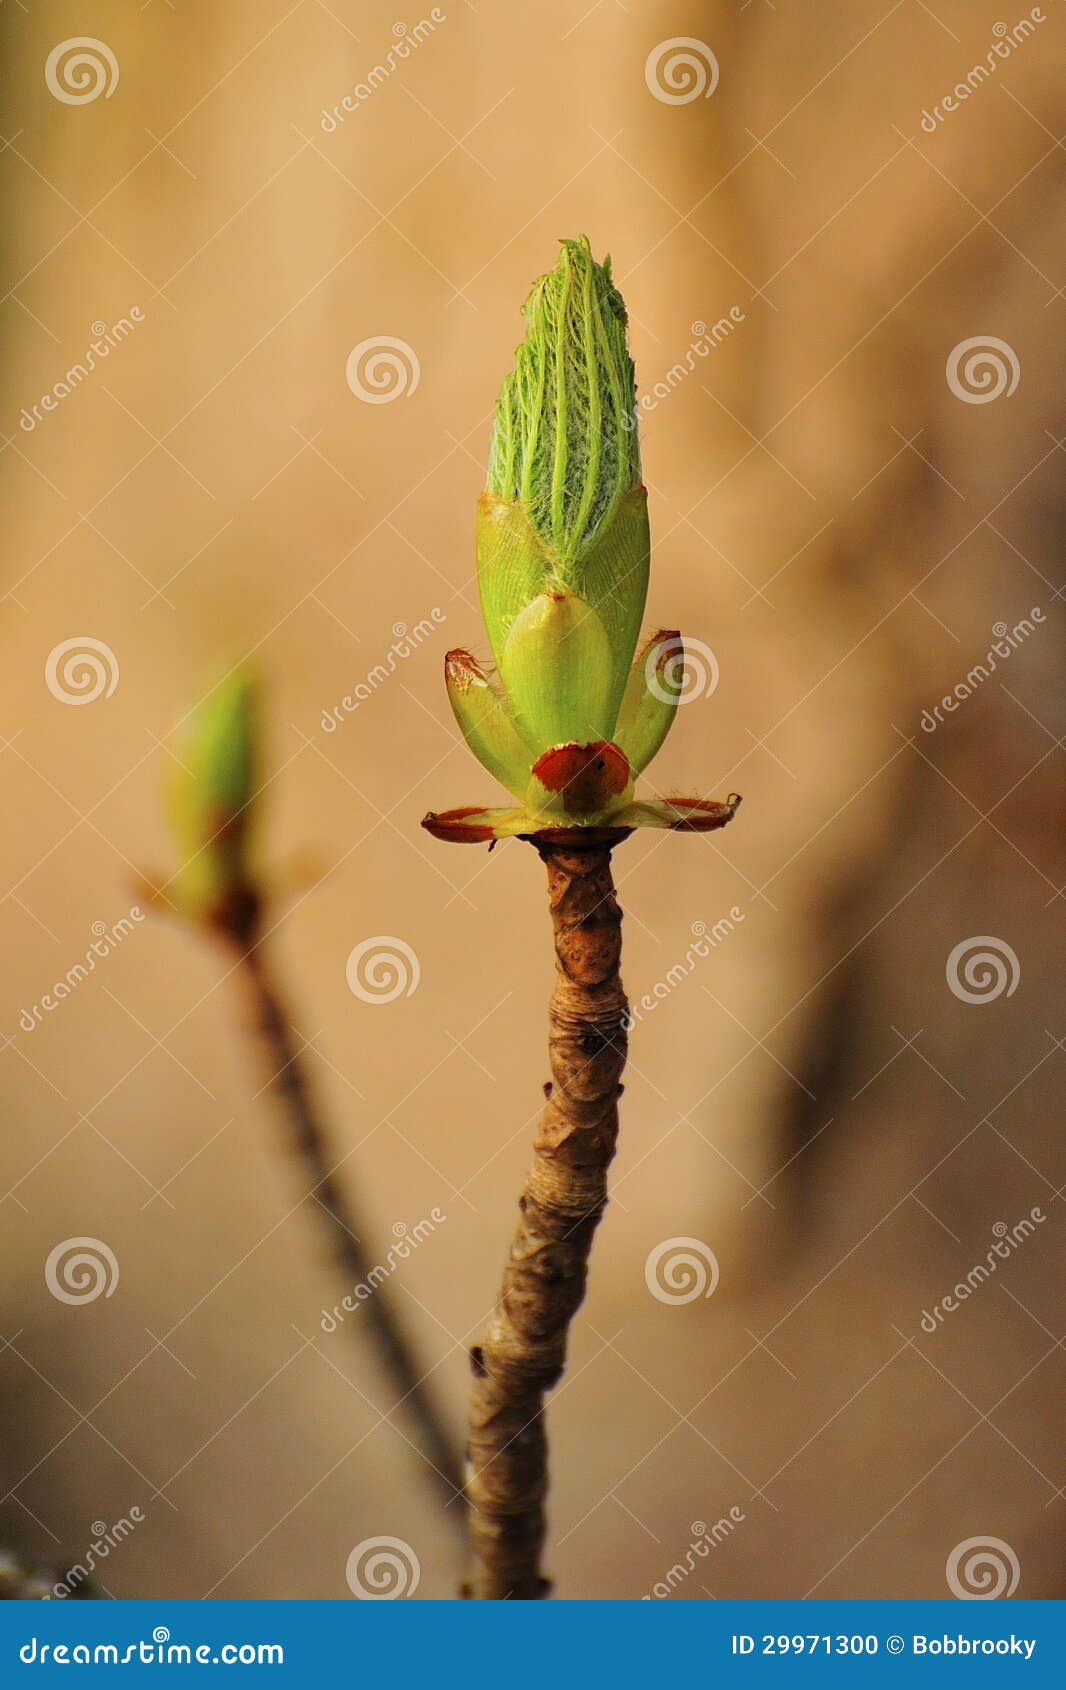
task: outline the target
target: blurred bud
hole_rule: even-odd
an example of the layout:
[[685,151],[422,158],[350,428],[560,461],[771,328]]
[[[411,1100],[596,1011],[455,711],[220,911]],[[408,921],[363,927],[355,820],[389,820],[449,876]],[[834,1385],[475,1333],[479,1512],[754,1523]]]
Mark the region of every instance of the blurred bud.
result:
[[240,668],[227,675],[190,714],[178,734],[174,749],[176,761],[168,772],[165,791],[166,813],[181,862],[173,880],[175,902],[188,919],[234,931],[246,917],[252,900],[252,881],[248,860],[249,831],[252,818],[257,747],[257,702],[255,681]]

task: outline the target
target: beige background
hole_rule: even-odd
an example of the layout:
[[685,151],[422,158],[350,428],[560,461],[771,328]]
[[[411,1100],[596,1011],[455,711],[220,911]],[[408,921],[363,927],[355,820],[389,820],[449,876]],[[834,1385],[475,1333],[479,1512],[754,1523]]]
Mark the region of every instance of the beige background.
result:
[[[271,947],[349,1185],[372,1215],[374,1259],[436,1205],[449,1217],[393,1279],[434,1386],[459,1435],[469,1343],[492,1302],[539,1093],[550,950],[540,866],[522,845],[467,853],[418,832],[422,812],[497,796],[454,733],[440,675],[448,645],[485,649],[472,578],[472,528],[495,392],[519,336],[521,299],[562,236],[583,231],[615,260],[643,392],[687,355],[698,322],[745,318],[644,421],[655,546],[648,625],[678,625],[714,650],[721,682],[682,711],[653,775],[659,790],[746,799],[735,825],[717,837],[640,836],[618,853],[629,991],[638,998],[685,956],[694,924],[742,910],[736,930],[634,1033],[615,1186],[566,1380],[551,1406],[553,1572],[563,1597],[640,1597],[686,1553],[696,1523],[742,1509],[745,1521],[676,1588],[676,1597],[946,1596],[945,1561],[964,1538],[1002,1538],[1020,1562],[1019,1596],[1063,1595],[1062,1321],[1061,686],[1062,5],[930,136],[920,120],[1017,19],[989,0],[547,5],[459,2],[361,108],[328,134],[319,122],[394,44],[395,7],[344,0],[159,0],[147,6],[4,5],[2,417],[5,530],[2,1153],[3,1538],[61,1566],[136,1504],[147,1516],[102,1572],[114,1596],[345,1596],[348,1552],[372,1535],[402,1537],[421,1562],[420,1597],[452,1593],[461,1557],[358,1334],[320,1332],[319,1311],[342,1295],[286,1160],[224,957],[165,919],[143,925],[31,1034],[18,1019],[132,903],[137,872],[173,869],[157,798],[174,724],[226,665],[253,651],[268,690],[271,759],[260,843],[279,891]],[[49,1295],[42,1266],[55,1242],[83,1234],[106,1241],[121,1265],[115,1295],[74,1308]],[[648,1294],[643,1263],[659,1242],[688,1235],[716,1253],[721,1281],[713,1297],[673,1306]],[[388,1005],[360,1002],[344,982],[348,951],[375,934],[399,937],[418,955],[419,987]],[[104,37],[121,69],[111,96],[68,106],[45,86],[50,48],[81,33]],[[107,643],[120,673],[113,696],[72,709],[45,686],[48,652],[83,634]],[[1021,374],[1013,394],[975,405],[950,391],[944,368],[958,342],[989,334],[1009,343]],[[947,989],[948,952],[978,934],[1011,947],[1021,970],[1014,994],[970,1005]],[[706,42],[721,72],[711,97],[664,104],[645,85],[648,54],[676,35]],[[414,349],[418,388],[385,404],[361,403],[344,380],[350,349],[385,334]],[[1035,1204],[1048,1221],[934,1336],[920,1319]],[[1034,606],[1046,621],[933,735],[920,717]],[[146,321],[30,434],[18,419],[133,304]],[[441,626],[331,735],[320,721],[435,606]]]

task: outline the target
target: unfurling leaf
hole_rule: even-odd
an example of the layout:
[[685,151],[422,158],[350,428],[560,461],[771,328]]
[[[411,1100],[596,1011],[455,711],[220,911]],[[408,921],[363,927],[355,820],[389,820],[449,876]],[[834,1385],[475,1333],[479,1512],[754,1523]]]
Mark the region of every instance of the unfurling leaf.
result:
[[481,605],[497,675],[486,674],[465,651],[448,653],[445,678],[453,711],[470,749],[520,804],[507,810],[467,806],[426,817],[423,825],[441,839],[477,842],[515,836],[657,827],[696,832],[726,824],[740,799],[634,801],[633,778],[648,766],[664,742],[682,696],[684,649],[678,632],[659,632],[634,657],[646,600],[650,549],[646,492],[641,481],[634,370],[627,343],[625,306],[613,282],[609,258],[597,264],[586,237],[563,241],[556,266],[534,284],[524,307],[526,336],[498,396],[486,486],[477,512],[477,575]]

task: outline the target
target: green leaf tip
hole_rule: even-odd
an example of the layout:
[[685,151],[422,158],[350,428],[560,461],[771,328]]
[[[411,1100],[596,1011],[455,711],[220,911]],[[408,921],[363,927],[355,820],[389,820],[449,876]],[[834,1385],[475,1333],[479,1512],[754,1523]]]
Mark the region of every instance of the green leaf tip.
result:
[[635,415],[635,369],[627,345],[627,314],[621,295],[613,284],[609,256],[597,264],[586,236],[561,241],[557,265],[535,283],[522,310],[528,329],[497,400],[486,489],[498,499],[521,503],[535,532],[556,562],[564,566],[582,555],[623,494],[640,485],[641,475]]

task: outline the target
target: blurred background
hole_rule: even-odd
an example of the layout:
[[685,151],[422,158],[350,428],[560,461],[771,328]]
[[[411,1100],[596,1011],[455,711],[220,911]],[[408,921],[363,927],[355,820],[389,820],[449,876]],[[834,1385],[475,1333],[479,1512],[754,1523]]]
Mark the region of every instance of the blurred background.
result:
[[[473,525],[495,395],[521,333],[520,302],[568,234],[610,253],[630,314],[655,547],[647,622],[693,636],[691,695],[653,772],[658,791],[745,798],[735,824],[718,836],[636,835],[616,855],[635,1023],[614,1186],[565,1380],[550,1404],[552,1571],[560,1597],[944,1597],[965,1574],[969,1539],[997,1540],[999,1588],[1061,1597],[1066,1508],[1062,1443],[1062,682],[1063,5],[1006,13],[996,0],[541,4],[456,0],[423,12],[352,0],[172,0],[103,9],[13,1],[3,8],[2,484],[4,508],[2,1169],[0,1542],[60,1571],[106,1540],[100,1592],[120,1597],[348,1597],[348,1556],[368,1538],[401,1539],[423,1598],[454,1594],[462,1550],[358,1321],[326,1333],[320,1316],[345,1294],[282,1134],[227,956],[168,918],[135,919],[139,875],[173,872],[158,796],[179,720],[227,667],[250,653],[263,678],[270,737],[259,845],[276,894],[267,946],[373,1261],[436,1210],[443,1216],[389,1278],[441,1411],[461,1440],[469,1344],[492,1306],[540,1096],[551,952],[541,864],[522,844],[465,852],[418,831],[425,810],[499,800],[454,731],[441,676],[448,646],[485,651],[473,577]],[[64,1302],[45,1276],[54,1249],[89,1238],[104,1279]],[[368,938],[397,965],[351,989],[347,959]],[[95,968],[55,997],[96,939]]]

